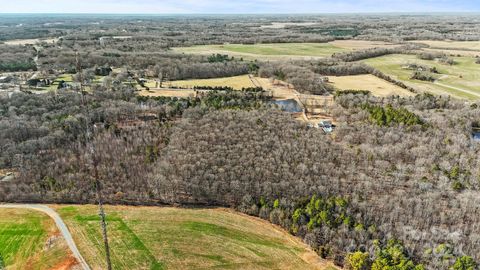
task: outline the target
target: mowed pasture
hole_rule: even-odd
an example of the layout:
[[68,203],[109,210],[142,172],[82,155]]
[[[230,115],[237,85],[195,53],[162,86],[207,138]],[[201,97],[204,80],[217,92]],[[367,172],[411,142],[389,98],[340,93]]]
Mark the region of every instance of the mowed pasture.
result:
[[[320,259],[299,240],[266,221],[236,213],[227,209],[183,209],[168,207],[143,207],[107,206],[106,209],[112,262],[114,269],[303,269],[324,269],[331,266]],[[105,269],[104,253],[97,206],[55,206],[71,231],[80,250],[92,269]]]
[[[474,58],[470,57],[452,57],[457,64],[451,65],[442,64],[437,61],[420,59],[415,55],[394,54],[365,60],[362,61],[376,68],[384,73],[404,82],[408,85],[420,90],[443,95],[450,95],[455,97],[473,100],[480,99],[480,64],[476,64]],[[436,67],[440,73],[435,75],[437,79],[435,82],[430,82],[411,79],[413,71],[405,68],[409,64],[418,64],[430,67]]]
[[174,52],[193,54],[209,55],[218,53],[225,54],[239,58],[252,59],[280,59],[303,59],[328,57],[335,53],[363,49],[378,47],[384,47],[399,46],[390,43],[375,41],[347,40],[341,40],[325,43],[286,43],[264,44],[246,44],[203,45],[188,47],[181,47],[173,48]]
[[333,86],[340,90],[367,90],[371,92],[375,96],[384,97],[392,95],[405,96],[413,96],[413,93],[405,89],[377,77],[373,75],[368,74],[366,75],[340,76],[330,76],[329,80]]
[[53,220],[46,215],[32,210],[14,209],[6,209],[2,208],[0,211],[0,253],[4,259],[7,270],[42,269],[61,269],[76,264],[75,259],[70,256],[66,243],[59,233]]

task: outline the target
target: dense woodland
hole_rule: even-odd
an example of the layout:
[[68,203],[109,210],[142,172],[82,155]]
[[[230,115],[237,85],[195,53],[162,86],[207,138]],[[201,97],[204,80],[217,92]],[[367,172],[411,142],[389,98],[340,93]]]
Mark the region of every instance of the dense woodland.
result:
[[34,48],[29,46],[9,46],[0,44],[0,71],[20,71],[37,70],[37,66],[34,60],[36,53]]
[[[378,40],[395,41],[431,39],[432,40],[480,40],[479,17],[474,14],[432,15],[426,16],[422,14],[414,15],[393,14],[389,15],[328,15],[280,16],[276,15],[264,16],[204,16],[198,15],[180,16],[90,15],[91,16],[57,14],[39,17],[24,15],[3,15],[0,19],[0,40],[4,40],[63,36],[65,39],[76,40],[86,43],[92,42],[100,37],[108,37],[123,36],[127,33],[134,38],[130,40],[109,39],[105,42],[110,47],[124,51],[150,51],[159,47],[187,46],[197,44],[248,43],[306,42],[323,42],[335,39],[354,38],[369,40]],[[284,28],[272,27],[272,23],[292,23],[299,23]]]
[[[370,252],[366,263],[375,264],[380,251],[396,239],[404,252],[405,259],[415,265],[421,263],[428,269],[448,269],[463,255],[479,260],[478,195],[480,184],[479,144],[471,139],[472,122],[480,117],[479,108],[445,98],[423,95],[408,99],[398,98],[378,99],[368,95],[351,93],[337,96],[334,114],[339,124],[334,135],[329,136],[293,120],[290,115],[270,107],[268,101],[256,92],[211,92],[202,98],[190,99],[155,98],[136,98],[134,93],[127,89],[114,92],[98,89],[83,107],[79,94],[38,95],[18,94],[1,99],[1,166],[18,169],[18,176],[14,181],[1,183],[0,199],[4,201],[62,202],[95,202],[92,186],[93,171],[97,170],[102,182],[104,196],[108,203],[206,205],[230,206],[281,225],[310,244],[323,256],[344,264],[356,252]],[[91,130],[86,133],[87,123]]]

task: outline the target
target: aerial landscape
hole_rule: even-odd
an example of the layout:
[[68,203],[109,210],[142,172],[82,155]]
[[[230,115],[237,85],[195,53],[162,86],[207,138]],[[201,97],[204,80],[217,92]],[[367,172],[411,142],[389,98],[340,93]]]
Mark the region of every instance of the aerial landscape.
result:
[[27,0],[17,3],[0,0],[0,205],[0,270],[195,269],[439,270],[480,270],[480,3],[465,0],[443,1],[310,0],[182,1],[160,0],[78,1],[56,0]]

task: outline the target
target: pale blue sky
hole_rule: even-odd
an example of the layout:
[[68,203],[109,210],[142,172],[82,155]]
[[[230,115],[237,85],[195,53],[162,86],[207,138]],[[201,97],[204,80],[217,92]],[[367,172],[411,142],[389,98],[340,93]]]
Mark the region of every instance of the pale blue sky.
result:
[[243,13],[346,13],[369,12],[480,12],[480,0],[246,0],[238,1],[216,0],[0,0],[0,13],[157,13]]

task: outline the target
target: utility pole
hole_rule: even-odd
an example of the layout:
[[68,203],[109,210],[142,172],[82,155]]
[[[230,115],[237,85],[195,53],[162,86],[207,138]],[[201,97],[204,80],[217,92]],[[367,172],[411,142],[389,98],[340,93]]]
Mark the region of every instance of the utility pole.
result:
[[[94,173],[94,182],[96,194],[99,210],[99,214],[101,221],[102,233],[104,244],[106,258],[107,270],[112,270],[111,260],[110,255],[110,250],[107,231],[106,217],[103,206],[103,199],[102,194],[101,183],[99,179],[98,164],[99,162],[95,154],[95,150],[94,145],[90,143],[89,150],[92,156],[93,165]],[[78,52],[76,54],[76,69],[79,77],[78,77],[80,84],[80,92],[82,96],[82,106],[84,107],[86,114],[85,122],[86,126],[86,132],[85,138],[87,146],[89,144],[90,136],[88,116],[89,114],[88,107],[86,104],[86,94],[83,88],[83,78],[82,69]]]

